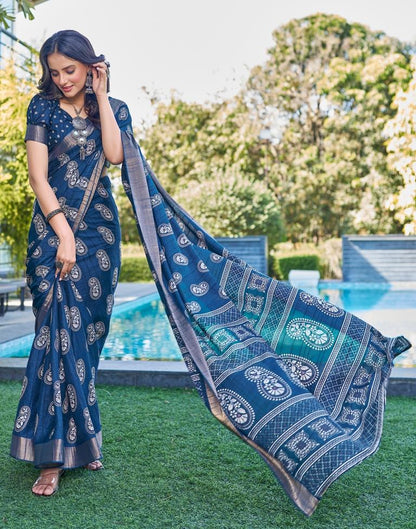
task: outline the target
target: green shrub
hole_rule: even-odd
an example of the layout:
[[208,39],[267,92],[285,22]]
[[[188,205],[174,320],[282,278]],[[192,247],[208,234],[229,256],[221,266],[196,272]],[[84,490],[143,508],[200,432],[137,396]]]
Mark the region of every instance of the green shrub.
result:
[[147,261],[145,257],[126,257],[122,259],[120,275],[119,281],[124,282],[147,282],[153,280]]
[[277,258],[276,256],[273,260],[273,275],[280,279],[287,280],[289,272],[294,269],[299,270],[320,270],[320,260],[318,255],[314,254],[307,255],[296,255],[285,257]]

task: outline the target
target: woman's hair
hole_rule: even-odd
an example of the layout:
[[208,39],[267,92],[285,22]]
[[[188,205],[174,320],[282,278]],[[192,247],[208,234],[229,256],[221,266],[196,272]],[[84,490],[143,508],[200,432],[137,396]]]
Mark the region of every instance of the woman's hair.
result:
[[[97,56],[89,40],[79,32],[72,30],[63,30],[54,34],[45,41],[40,50],[40,61],[42,69],[42,76],[38,84],[38,89],[43,96],[48,99],[54,99],[62,97],[62,93],[54,83],[51,76],[47,60],[49,55],[55,53],[59,53],[84,64],[89,65],[99,62],[105,61],[105,56],[101,55]],[[85,109],[88,116],[94,123],[99,124],[99,118],[98,105],[95,94],[85,94]],[[107,85],[107,92],[109,89],[109,82]]]

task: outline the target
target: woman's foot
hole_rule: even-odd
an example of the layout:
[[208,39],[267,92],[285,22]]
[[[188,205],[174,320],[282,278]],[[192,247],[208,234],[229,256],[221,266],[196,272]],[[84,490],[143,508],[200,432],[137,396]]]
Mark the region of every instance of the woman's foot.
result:
[[84,466],[87,470],[93,471],[97,471],[102,469],[104,468],[102,463],[98,460],[94,460],[96,461],[91,462]]
[[49,468],[41,470],[39,478],[37,479],[32,487],[32,493],[38,496],[51,496],[56,493],[59,487],[59,478],[63,473],[63,469],[59,468]]

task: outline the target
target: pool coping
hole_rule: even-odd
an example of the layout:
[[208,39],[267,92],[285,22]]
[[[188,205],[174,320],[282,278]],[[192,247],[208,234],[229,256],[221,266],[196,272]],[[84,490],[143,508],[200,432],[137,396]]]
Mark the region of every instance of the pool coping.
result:
[[[193,383],[184,362],[180,360],[164,361],[138,360],[107,360],[101,359],[96,379],[99,384],[153,387],[184,388],[194,388]],[[397,396],[416,397],[416,368],[408,368],[394,367],[389,381],[388,390],[388,396]],[[117,304],[124,304],[150,295],[157,291],[154,284],[121,283]],[[27,358],[13,358],[0,358],[0,381],[17,380],[23,380]],[[18,317],[18,312],[13,314]]]
[[[183,361],[162,361],[130,360],[126,361],[118,360],[100,360],[97,376],[97,384],[128,386],[176,388],[194,388],[190,375]],[[387,396],[393,396],[416,397],[416,368],[404,368],[394,367],[388,385]],[[22,380],[28,358],[0,358],[0,381]]]

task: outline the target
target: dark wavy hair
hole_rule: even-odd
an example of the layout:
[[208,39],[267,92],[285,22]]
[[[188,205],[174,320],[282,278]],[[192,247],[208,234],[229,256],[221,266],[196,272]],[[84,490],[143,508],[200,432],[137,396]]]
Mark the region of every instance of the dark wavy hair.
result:
[[[38,88],[43,97],[50,99],[62,98],[62,94],[53,81],[50,72],[47,60],[48,56],[54,53],[59,53],[73,59],[86,65],[90,65],[99,62],[105,61],[105,56],[101,54],[97,56],[89,40],[80,33],[74,30],[63,30],[54,34],[45,41],[40,50],[40,61],[42,69],[42,76],[38,84]],[[99,123],[99,114],[98,105],[95,94],[85,94],[85,110],[89,118],[98,125]],[[107,93],[109,90],[109,81],[107,81]]]

